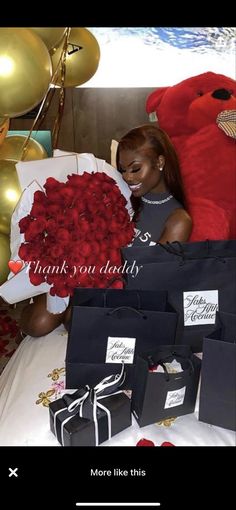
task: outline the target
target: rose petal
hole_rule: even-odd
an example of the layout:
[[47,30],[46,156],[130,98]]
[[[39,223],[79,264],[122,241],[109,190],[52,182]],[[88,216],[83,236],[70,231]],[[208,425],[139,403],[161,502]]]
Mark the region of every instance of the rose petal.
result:
[[154,442],[150,440],[143,438],[137,442],[136,446],[146,446],[151,447],[155,446]]

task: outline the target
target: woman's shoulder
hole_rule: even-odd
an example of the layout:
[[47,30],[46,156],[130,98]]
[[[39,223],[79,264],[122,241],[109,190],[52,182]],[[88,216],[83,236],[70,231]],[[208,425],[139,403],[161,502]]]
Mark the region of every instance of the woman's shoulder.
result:
[[178,226],[181,227],[182,226],[189,229],[189,230],[191,234],[192,226],[192,221],[191,217],[187,211],[183,208],[179,207],[171,212],[171,213],[167,219],[166,224],[166,226],[170,225],[178,227]]
[[192,221],[191,217],[187,211],[182,207],[178,207],[172,211],[167,220],[168,221],[170,221],[176,223],[180,222],[181,223],[191,224],[192,226]]
[[164,230],[161,237],[161,242],[166,242],[166,240],[170,241],[170,242],[174,240],[178,240],[183,242],[188,240],[190,236],[192,229],[192,221],[191,217],[185,209],[180,207],[173,210],[169,216],[166,221]]

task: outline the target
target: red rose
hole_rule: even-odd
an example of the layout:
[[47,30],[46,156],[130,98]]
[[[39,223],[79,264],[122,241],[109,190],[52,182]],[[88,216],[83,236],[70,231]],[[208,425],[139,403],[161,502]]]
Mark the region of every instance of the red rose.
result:
[[82,233],[86,233],[90,232],[90,225],[88,221],[83,217],[80,217],[79,220],[80,230]]
[[[44,187],[47,193],[49,190],[53,190],[57,189],[60,183],[55,178],[51,177],[49,177],[48,179],[47,177],[46,184],[45,182]],[[36,193],[38,193],[37,191]]]
[[59,259],[59,257],[63,256],[64,252],[64,251],[63,247],[58,244],[55,244],[57,245],[51,247],[51,255],[53,258],[54,259]]
[[24,217],[19,221],[20,233],[24,233],[26,231],[30,224],[32,220],[30,215],[28,215]]
[[[111,283],[110,287],[111,285],[111,288],[122,289],[124,286],[124,282],[123,282],[120,280],[115,280]],[[141,445],[136,445],[139,446]]]
[[41,204],[45,204],[47,201],[47,199],[45,193],[41,191],[36,191],[34,194],[34,203],[36,203],[36,202]]
[[[57,203],[59,201],[58,198],[58,190],[52,189],[48,189],[47,192],[47,198],[48,198],[50,202],[55,203]],[[60,199],[61,204],[62,203],[62,199]]]
[[57,232],[57,235],[59,243],[66,244],[70,241],[70,233],[64,228],[59,228]]
[[92,252],[92,248],[91,244],[85,241],[83,241],[82,243],[81,241],[80,249],[82,256],[86,257],[90,256]]
[[43,216],[45,212],[45,208],[44,205],[37,202],[35,203],[34,203],[32,208],[31,211],[30,215],[33,217],[37,218],[39,216]]
[[119,232],[119,223],[117,219],[113,219],[109,224],[109,231],[113,233],[117,232],[115,233]]
[[25,233],[25,240],[27,241],[31,241],[39,234],[43,233],[43,232],[46,227],[46,219],[42,218],[41,221],[37,220],[34,221],[30,223]]
[[64,186],[66,187],[61,188],[59,192],[60,197],[62,198],[65,204],[71,205],[75,197],[75,192],[73,187],[67,186],[68,187]]
[[59,204],[55,203],[49,203],[47,207],[47,210],[48,216],[54,216],[58,214],[61,210],[61,206]]
[[29,273],[30,282],[34,285],[39,285],[45,281],[45,275],[41,273],[34,273],[33,270],[30,270]]

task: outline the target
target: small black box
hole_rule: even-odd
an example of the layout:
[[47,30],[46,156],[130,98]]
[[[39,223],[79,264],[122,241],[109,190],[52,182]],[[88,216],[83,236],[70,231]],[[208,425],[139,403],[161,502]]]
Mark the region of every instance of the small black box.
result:
[[216,323],[216,330],[204,338],[203,345],[202,375],[201,380],[199,411],[199,420],[214,425],[236,431],[236,315],[231,313],[217,312]]
[[[71,412],[68,411],[68,406],[75,400],[81,397],[85,394],[86,390],[82,388],[71,395],[66,394],[61,398],[49,404],[50,422],[50,428],[60,443],[64,446],[96,446],[109,439],[108,422],[108,416],[106,412],[97,407],[96,417],[97,425],[97,436],[96,433],[96,425],[94,420],[80,417],[78,408]],[[121,393],[107,396],[101,400],[102,405],[106,407],[110,414],[111,424],[111,437],[120,432],[131,425],[131,419],[130,400],[122,391]],[[59,410],[60,412],[56,414]],[[63,421],[64,425],[62,426]]]
[[[158,350],[149,352],[138,356],[136,364],[134,386],[131,405],[133,413],[141,427],[148,425],[167,418],[179,416],[194,412],[200,373],[201,361],[197,356],[193,354],[189,346],[166,345],[158,347]],[[149,366],[150,358],[155,365],[163,365],[167,362],[170,363],[175,359],[181,364],[182,372],[171,373],[150,371]]]

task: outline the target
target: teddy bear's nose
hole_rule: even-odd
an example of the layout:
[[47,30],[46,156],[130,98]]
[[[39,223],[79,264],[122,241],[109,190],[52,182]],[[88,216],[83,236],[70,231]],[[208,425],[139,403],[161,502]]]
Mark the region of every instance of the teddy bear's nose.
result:
[[226,100],[230,99],[231,95],[231,94],[227,89],[221,88],[216,90],[212,93],[212,97],[216,99],[222,100]]

